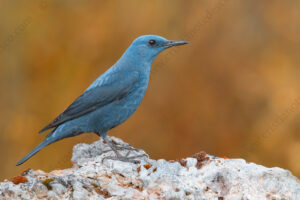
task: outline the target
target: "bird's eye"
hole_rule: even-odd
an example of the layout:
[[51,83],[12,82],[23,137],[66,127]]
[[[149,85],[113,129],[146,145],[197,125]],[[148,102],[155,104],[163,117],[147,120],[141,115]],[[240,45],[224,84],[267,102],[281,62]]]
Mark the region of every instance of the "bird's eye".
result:
[[157,43],[156,42],[155,40],[149,40],[148,44],[149,43],[152,47],[153,46]]

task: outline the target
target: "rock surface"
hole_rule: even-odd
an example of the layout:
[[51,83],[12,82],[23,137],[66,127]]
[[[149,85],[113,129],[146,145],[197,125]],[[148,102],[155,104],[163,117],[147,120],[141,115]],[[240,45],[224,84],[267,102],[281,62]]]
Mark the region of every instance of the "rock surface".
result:
[[[111,151],[101,154],[102,150],[107,150],[108,146],[101,139],[91,144],[79,144],[74,147],[72,160],[74,165],[71,169],[57,170],[47,173],[40,170],[24,172],[21,176],[0,183],[0,199],[74,199],[78,200],[93,199],[197,199],[213,199],[220,200],[231,199],[240,200],[263,199],[278,200],[276,199],[296,200],[300,200],[300,181],[288,171],[280,168],[267,168],[263,166],[245,162],[243,159],[231,159],[219,158],[208,155],[203,152],[196,154],[192,157],[176,161],[154,160],[144,157],[139,159],[139,164],[128,163],[112,160],[105,160],[102,162],[103,157],[114,155]],[[111,137],[120,145],[129,145],[118,138]],[[131,153],[131,155],[139,155],[144,153],[143,150]]]

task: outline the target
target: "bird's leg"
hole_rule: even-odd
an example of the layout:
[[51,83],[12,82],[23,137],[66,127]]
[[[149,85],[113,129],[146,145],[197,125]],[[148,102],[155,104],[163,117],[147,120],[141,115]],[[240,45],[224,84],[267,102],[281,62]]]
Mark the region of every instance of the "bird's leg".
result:
[[121,157],[121,154],[118,152],[116,147],[118,147],[110,140],[109,140],[107,136],[104,136],[103,138],[104,140],[115,154],[116,154],[117,157]]
[[[125,162],[130,162],[136,164],[140,162],[134,159],[147,156],[149,155],[145,154],[134,156],[129,156],[132,151],[138,151],[141,149],[136,149],[132,147],[128,146],[117,146],[106,136],[104,136],[103,139],[109,146],[116,156],[115,157],[111,156],[110,156],[103,158],[102,162],[107,159],[118,160]],[[119,150],[128,150],[128,151],[125,156],[123,156],[117,151]],[[108,152],[107,150],[106,152]]]

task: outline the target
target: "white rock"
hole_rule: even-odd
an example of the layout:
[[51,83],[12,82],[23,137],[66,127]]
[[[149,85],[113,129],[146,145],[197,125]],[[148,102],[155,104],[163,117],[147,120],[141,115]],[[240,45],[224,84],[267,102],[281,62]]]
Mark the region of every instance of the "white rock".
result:
[[[248,163],[242,159],[223,159],[201,153],[194,156],[194,158],[187,158],[179,162],[162,160],[154,160],[147,158],[136,159],[141,163],[135,164],[112,160],[101,161],[106,156],[115,156],[112,151],[101,154],[102,150],[109,150],[108,146],[101,139],[91,144],[79,144],[74,146],[72,160],[74,164],[73,168],[62,170],[57,170],[47,173],[39,170],[27,172],[26,178],[29,180],[26,183],[14,184],[10,181],[0,182],[0,199],[75,199],[79,200],[84,199],[176,199],[180,200],[185,199],[195,200],[202,199],[228,199],[232,200],[249,199],[283,199],[300,200],[300,181],[288,171],[280,168],[267,168],[263,166],[252,163]],[[118,138],[113,138],[119,145],[129,145]],[[140,152],[132,152],[131,156],[144,154],[144,150]],[[43,180],[51,179],[47,186]],[[125,155],[127,151],[120,152]]]

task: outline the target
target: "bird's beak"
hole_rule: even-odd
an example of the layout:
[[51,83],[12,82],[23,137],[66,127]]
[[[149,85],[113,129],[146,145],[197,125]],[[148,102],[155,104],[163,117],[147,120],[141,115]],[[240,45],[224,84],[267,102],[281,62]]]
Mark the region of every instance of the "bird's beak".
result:
[[188,41],[183,41],[174,40],[167,42],[164,46],[165,48],[169,48],[174,46],[178,46],[188,44]]

